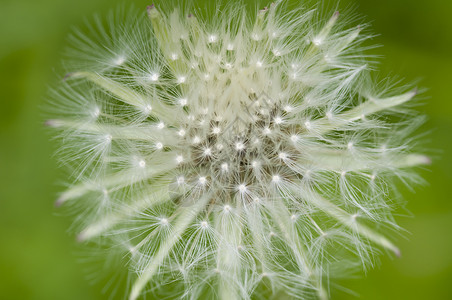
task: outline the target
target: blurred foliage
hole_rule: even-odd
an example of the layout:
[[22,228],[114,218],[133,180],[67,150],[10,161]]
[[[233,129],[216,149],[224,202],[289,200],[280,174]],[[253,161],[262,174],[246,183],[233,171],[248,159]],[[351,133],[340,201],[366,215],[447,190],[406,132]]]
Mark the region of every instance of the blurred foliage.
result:
[[[49,141],[50,136],[43,125],[42,109],[48,87],[61,78],[58,68],[67,35],[72,26],[81,25],[85,18],[97,13],[103,14],[125,1],[107,0],[0,0],[0,250],[0,299],[107,299],[100,284],[90,285],[85,272],[86,264],[79,262],[81,256],[72,235],[66,232],[70,225],[69,218],[56,216],[57,212],[52,206],[56,195],[63,187],[61,174],[53,157],[56,145]],[[371,51],[381,56],[380,76],[398,75],[410,82],[421,78],[419,85],[428,89],[423,95],[424,99],[418,110],[428,115],[429,119],[423,129],[429,132],[425,146],[433,157],[433,165],[421,174],[430,183],[413,191],[400,188],[408,202],[407,207],[413,217],[399,217],[400,224],[407,230],[406,239],[398,240],[403,256],[395,260],[383,255],[381,264],[368,272],[366,277],[340,281],[342,285],[354,291],[357,296],[333,289],[333,299],[452,299],[452,198],[449,185],[452,181],[452,71],[452,23],[449,18],[452,11],[452,2],[441,0],[381,0],[377,1],[359,0],[341,0],[339,9],[352,7],[372,25],[372,31],[379,34],[373,41],[385,46]],[[134,1],[135,6],[144,8],[149,2]],[[326,7],[335,7],[333,1],[323,0]],[[205,5],[207,1],[198,1],[198,5]]]

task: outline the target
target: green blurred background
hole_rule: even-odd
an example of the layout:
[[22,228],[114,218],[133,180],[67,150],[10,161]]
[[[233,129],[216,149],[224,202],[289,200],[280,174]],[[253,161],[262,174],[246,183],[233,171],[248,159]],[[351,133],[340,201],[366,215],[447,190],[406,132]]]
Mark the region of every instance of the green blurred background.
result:
[[[56,195],[61,189],[62,172],[58,170],[53,154],[56,144],[49,141],[49,135],[43,125],[42,109],[48,86],[56,82],[61,54],[66,42],[65,38],[72,27],[82,24],[85,17],[97,13],[102,14],[126,1],[106,0],[0,0],[0,267],[0,299],[106,299],[101,285],[90,285],[73,238],[67,231],[70,225],[69,218],[57,216],[53,203]],[[400,224],[408,230],[407,239],[398,240],[403,256],[397,259],[383,257],[381,265],[367,274],[366,278],[348,280],[341,283],[356,292],[358,297],[334,291],[332,299],[452,299],[452,21],[452,1],[446,0],[350,0],[339,3],[340,8],[356,5],[356,11],[372,23],[372,31],[381,35],[374,39],[375,43],[385,45],[371,53],[383,55],[380,75],[397,74],[409,81],[421,79],[419,86],[429,88],[423,95],[425,99],[418,110],[428,115],[429,119],[424,129],[429,131],[427,147],[434,149],[434,162],[429,171],[421,171],[423,177],[429,182],[428,186],[417,188],[415,193],[403,188],[404,197],[409,201],[408,206],[414,217],[399,217]],[[148,1],[128,1],[144,9]],[[200,7],[206,3],[199,1]],[[327,6],[333,5],[325,0]]]

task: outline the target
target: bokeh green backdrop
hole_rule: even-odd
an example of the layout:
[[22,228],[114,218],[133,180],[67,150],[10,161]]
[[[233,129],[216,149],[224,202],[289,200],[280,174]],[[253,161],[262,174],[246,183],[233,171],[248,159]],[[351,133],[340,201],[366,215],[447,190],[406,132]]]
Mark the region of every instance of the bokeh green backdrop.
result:
[[[52,154],[55,149],[43,124],[42,109],[48,85],[55,83],[62,50],[71,27],[81,24],[84,18],[95,13],[104,14],[111,8],[128,1],[104,0],[0,0],[0,299],[78,299],[106,299],[101,285],[90,285],[83,270],[85,266],[78,261],[77,249],[73,236],[67,232],[71,220],[57,216],[53,204],[56,195],[61,189],[62,172],[58,170]],[[410,233],[398,241],[403,257],[395,259],[383,256],[381,265],[367,274],[366,278],[346,280],[342,283],[356,292],[358,296],[334,292],[333,299],[452,299],[452,13],[452,1],[446,0],[342,0],[338,7],[343,8],[356,4],[356,11],[372,23],[373,32],[381,34],[373,41],[384,46],[371,52],[383,56],[380,67],[382,75],[397,74],[409,81],[421,78],[420,85],[429,89],[422,95],[426,98],[418,109],[430,117],[424,128],[429,132],[427,146],[433,150],[434,160],[430,170],[421,172],[430,185],[416,189],[416,193],[403,189],[404,196],[409,201],[408,208],[414,216],[399,218],[400,224]],[[133,1],[136,7],[146,7],[148,1]],[[198,1],[201,7],[205,1]],[[328,0],[324,3],[331,6]]]

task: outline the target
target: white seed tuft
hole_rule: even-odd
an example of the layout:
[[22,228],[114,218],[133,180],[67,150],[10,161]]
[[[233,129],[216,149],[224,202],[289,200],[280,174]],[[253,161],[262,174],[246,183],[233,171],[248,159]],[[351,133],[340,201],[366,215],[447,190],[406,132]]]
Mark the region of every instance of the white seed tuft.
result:
[[199,177],[198,182],[202,185],[203,185],[207,183],[207,181],[206,177]]
[[205,156],[209,156],[213,153],[212,152],[210,148],[206,148],[203,153],[204,153]]
[[278,157],[282,160],[286,160],[288,158],[288,154],[284,152],[280,152],[278,155]]
[[179,104],[182,106],[186,106],[188,102],[189,101],[185,98],[183,98],[179,100]]
[[238,151],[240,151],[244,149],[245,147],[245,145],[241,142],[237,142],[235,145],[235,149]]
[[185,179],[184,176],[179,176],[178,178],[177,176],[177,181],[178,185],[181,185],[185,183]]
[[176,155],[176,161],[177,163],[181,163],[185,160],[184,159],[182,155],[178,155],[177,157]]
[[118,57],[114,60],[114,64],[118,66],[122,65],[122,63],[123,65],[126,59],[124,56],[120,56]]
[[157,73],[153,73],[149,76],[149,80],[153,82],[157,82],[159,79],[160,75]]
[[177,82],[180,84],[185,83],[187,78],[185,77],[187,76],[180,76],[177,78]]
[[237,189],[242,193],[246,192],[247,188],[246,185],[242,184],[240,184]]
[[201,142],[201,138],[199,136],[195,136],[193,139],[193,144],[199,144]]
[[209,43],[213,43],[217,42],[218,38],[216,35],[209,35],[208,40]]
[[185,136],[186,132],[184,129],[180,129],[177,134],[181,137]]
[[138,164],[140,168],[145,168],[146,164],[147,163],[143,160],[140,160]]
[[[361,51],[370,48],[362,45],[370,36],[362,33],[361,27],[352,27],[336,12],[328,19],[321,21],[322,13],[299,7],[290,13],[280,0],[252,14],[236,1],[213,11],[214,17],[205,19],[194,3],[168,11],[152,5],[148,6],[146,19],[132,15],[95,22],[95,41],[76,32],[71,57],[83,60],[67,64],[69,69],[62,86],[53,93],[52,110],[60,113],[45,124],[60,131],[64,165],[72,166],[75,182],[58,198],[57,206],[70,202],[69,208],[78,208],[79,240],[100,242],[100,248],[125,250],[118,264],[126,263],[134,279],[128,299],[136,300],[151,291],[156,298],[219,299],[255,299],[274,294],[287,299],[328,299],[330,281],[356,265],[372,266],[375,255],[381,247],[400,256],[399,251],[382,229],[398,229],[392,214],[397,202],[392,199],[395,177],[406,183],[420,181],[409,168],[431,163],[427,156],[413,152],[417,145],[409,135],[421,122],[407,104],[417,94],[416,90],[401,93],[375,81],[367,61],[372,56]],[[172,281],[182,289],[166,289],[167,283]]]

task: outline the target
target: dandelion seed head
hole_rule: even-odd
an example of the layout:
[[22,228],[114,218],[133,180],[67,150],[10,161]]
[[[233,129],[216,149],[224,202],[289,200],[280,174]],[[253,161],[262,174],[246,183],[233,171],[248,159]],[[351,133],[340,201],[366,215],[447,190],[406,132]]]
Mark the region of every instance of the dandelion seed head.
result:
[[[195,7],[167,9],[149,5],[146,18],[131,16],[97,23],[96,41],[76,33],[71,57],[86,60],[67,64],[69,69],[61,88],[56,90],[52,104],[59,115],[45,124],[61,132],[63,164],[70,166],[76,182],[58,198],[57,206],[72,202],[79,213],[74,227],[80,229],[79,240],[97,242],[123,249],[133,279],[129,299],[134,300],[151,290],[158,294],[170,280],[181,286],[179,295],[174,288],[174,297],[225,299],[251,299],[267,292],[284,292],[289,299],[327,299],[330,278],[355,265],[371,266],[377,249],[386,249],[399,256],[399,250],[381,228],[398,229],[392,216],[394,179],[398,178],[407,183],[420,181],[411,167],[431,163],[427,156],[418,153],[409,135],[422,121],[405,103],[412,101],[417,91],[392,88],[374,81],[363,42],[372,36],[340,19],[337,11],[322,21],[321,13],[300,8],[289,11],[282,0],[251,14],[235,0],[224,8],[215,10],[215,18],[205,20]],[[405,114],[403,122],[390,116]],[[180,270],[181,279],[173,277]]]

